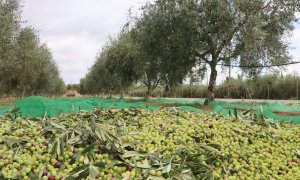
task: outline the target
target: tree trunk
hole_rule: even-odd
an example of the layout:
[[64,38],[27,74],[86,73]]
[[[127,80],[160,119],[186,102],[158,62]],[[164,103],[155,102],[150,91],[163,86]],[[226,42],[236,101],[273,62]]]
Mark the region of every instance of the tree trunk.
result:
[[151,95],[152,91],[152,87],[150,83],[147,85],[147,90],[145,98],[144,96],[144,100],[146,103]]
[[110,100],[112,97],[112,90],[110,90],[109,95]]
[[215,92],[216,81],[217,75],[216,65],[212,64],[211,66],[210,64],[211,70],[210,78],[208,88],[208,93],[204,103],[204,105],[208,105],[209,101],[210,101],[214,100]]
[[24,98],[25,96],[26,89],[24,88],[21,95],[21,98]]

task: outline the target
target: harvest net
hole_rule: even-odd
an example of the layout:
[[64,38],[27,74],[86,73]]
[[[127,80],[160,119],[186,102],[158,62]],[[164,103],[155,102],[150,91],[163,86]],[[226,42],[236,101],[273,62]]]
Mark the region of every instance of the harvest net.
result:
[[[20,109],[20,113],[24,116],[40,117],[47,116],[52,117],[64,113],[76,112],[82,110],[92,110],[96,108],[110,109],[111,108],[116,109],[135,108],[139,108],[153,110],[159,109],[162,104],[168,104],[176,106],[179,110],[201,113],[210,113],[209,112],[197,107],[197,105],[202,105],[205,100],[201,99],[195,101],[183,99],[159,98],[152,98],[148,100],[148,103],[145,103],[142,98],[113,98],[109,99],[105,98],[49,98],[38,96],[32,96],[27,98],[22,99],[15,103],[15,107]],[[273,103],[267,102],[236,102],[214,101],[209,104],[214,108],[211,113],[218,113],[225,115],[233,115],[235,111],[235,108],[239,115],[244,110],[253,109],[257,114],[262,113],[266,118],[283,121],[289,121],[300,124],[300,108],[297,103],[290,106],[278,101]],[[4,114],[14,107],[10,106],[7,106],[0,108],[0,114]]]

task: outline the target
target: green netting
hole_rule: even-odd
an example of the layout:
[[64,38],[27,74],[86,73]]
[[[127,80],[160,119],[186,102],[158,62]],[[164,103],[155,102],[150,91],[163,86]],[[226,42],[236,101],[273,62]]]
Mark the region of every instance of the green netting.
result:
[[183,111],[187,111],[200,113],[204,113],[206,112],[200,109],[195,108],[190,106],[180,106],[177,108]]
[[[219,105],[215,106],[215,107],[212,112],[215,113],[219,113],[225,115],[234,115],[234,109],[226,109],[223,107]],[[240,115],[240,112],[238,112],[238,115]]]
[[265,104],[264,109],[269,110],[273,112],[299,112],[300,110],[300,108],[298,107],[292,107],[285,104],[282,102],[278,101],[273,103],[267,102]]
[[[14,105],[21,110],[19,111],[25,116],[41,117],[45,115],[52,117],[62,113],[76,112],[80,110],[91,110],[97,108],[102,108],[106,109],[113,108],[117,109],[130,108],[140,108],[154,110],[159,109],[159,106],[147,105],[143,100],[143,98],[110,98],[112,99],[104,98],[58,98],[52,99],[39,96],[33,96],[20,100]],[[251,109],[255,110],[259,114],[262,107],[265,117],[276,120],[291,121],[300,124],[300,116],[280,116],[274,113],[277,112],[299,112],[300,115],[300,104],[287,105],[279,101],[271,103],[269,102],[242,102],[244,101],[236,102],[214,101],[209,104],[215,107],[211,113],[218,113],[226,115],[234,115],[234,109],[238,109],[238,113],[242,110]],[[152,98],[148,101],[150,105],[153,102],[159,105],[164,104],[174,104],[183,105],[176,107],[181,110],[200,113],[205,113],[205,111],[192,106],[202,104],[204,103],[204,99],[200,99],[196,101],[183,99],[161,98]],[[13,108],[10,106],[0,108],[0,114],[3,114]]]
[[[267,118],[276,120],[280,121],[293,122],[297,124],[300,124],[300,116],[279,116],[274,113],[271,111],[266,109],[266,110],[263,111],[264,116]],[[256,112],[257,114],[261,112],[258,109]]]
[[[76,112],[80,110],[91,110],[97,108],[102,108],[106,109],[111,108],[119,109],[126,108],[140,108],[154,110],[160,108],[157,106],[149,106],[142,101],[142,98],[133,99],[127,98],[114,98],[110,99],[102,98],[59,98],[53,99],[37,96],[34,96],[26,98],[20,100],[20,101],[16,102],[15,106],[20,109],[20,111],[23,116],[42,117],[46,115],[52,117],[62,113]],[[13,107],[4,107],[0,109],[0,114],[3,114]]]
[[0,109],[0,114],[4,114],[5,113],[13,108],[12,106],[6,106],[1,108]]
[[[282,121],[294,122],[295,123],[300,124],[300,116],[280,116],[274,113],[277,112],[298,112],[300,115],[300,107],[291,106],[287,105],[282,102],[278,101],[274,102],[224,102],[226,101],[215,102],[215,101],[210,103],[210,105],[215,106],[215,107],[212,112],[215,113],[220,113],[226,115],[231,115],[234,113],[234,109],[242,110],[251,109],[255,110],[257,114],[261,113],[261,108],[263,111],[263,113],[266,118]],[[237,113],[240,114],[240,112]]]
[[220,106],[226,109],[233,109],[235,108],[243,110],[255,108],[262,106],[265,106],[266,102],[242,102],[244,101],[234,102],[218,101],[213,101],[209,103],[211,104],[209,105],[214,106]]

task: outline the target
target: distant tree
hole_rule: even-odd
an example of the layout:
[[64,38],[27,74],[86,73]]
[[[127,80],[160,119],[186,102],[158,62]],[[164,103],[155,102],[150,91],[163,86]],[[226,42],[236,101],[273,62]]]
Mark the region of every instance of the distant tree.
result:
[[85,77],[80,80],[80,93],[87,94],[94,94],[96,95],[100,93],[112,93],[112,91],[117,92],[118,92],[124,88],[121,85],[119,77],[116,72],[108,68],[109,59],[108,58],[108,54],[111,47],[107,44],[102,50],[100,54],[97,57],[95,62],[89,70]]
[[111,39],[107,48],[104,65],[107,69],[109,74],[117,79],[116,82],[120,84],[114,87],[115,91],[117,86],[118,91],[122,92],[127,90],[132,84],[138,80],[143,72],[143,62],[138,51],[138,44],[134,43],[130,35],[129,29],[125,26],[124,28],[115,39]]
[[58,78],[60,79],[58,81],[54,81],[56,82],[54,86],[54,92],[53,90],[52,95],[60,96],[64,94],[65,93],[67,89],[66,90],[66,86],[62,78]]
[[19,0],[15,0],[7,1],[0,0],[0,93],[4,94],[9,93],[10,87],[11,82],[9,77],[11,72],[14,67],[15,64],[13,63],[15,59],[14,46],[16,39],[16,37],[19,31],[21,24],[21,20],[20,15],[21,13],[20,8],[20,4]]
[[17,89],[18,94],[22,96],[22,97],[31,89],[33,84],[35,84],[40,74],[42,66],[42,62],[40,61],[39,46],[40,44],[38,36],[35,30],[31,27],[27,27],[22,29],[18,35],[16,45],[16,59],[14,67],[14,71],[11,72],[10,77],[13,82],[15,82],[15,87],[11,87]]
[[67,84],[66,88],[68,89],[66,90],[71,90],[72,89],[72,85],[71,84]]
[[80,91],[80,84],[67,84],[66,88],[68,89],[66,90],[75,90]]
[[[5,1],[0,0],[0,95],[14,95],[21,96],[38,94],[41,95],[50,95],[56,92],[61,92],[64,88],[64,84],[60,77],[58,68],[47,45],[41,43],[37,31],[32,27],[28,26],[21,28],[22,23],[21,18],[21,6],[20,1],[16,0]],[[63,87],[58,87],[59,84]]]
[[[58,68],[49,49],[46,44],[43,44],[39,46],[38,51],[38,61],[35,63],[38,63],[39,69],[37,70],[38,76],[36,77],[36,81],[31,86],[31,94],[42,94],[47,95],[45,94],[54,95],[61,95],[66,91],[65,86],[60,75]],[[57,86],[61,85],[61,87]],[[57,92],[58,94],[55,93]]]

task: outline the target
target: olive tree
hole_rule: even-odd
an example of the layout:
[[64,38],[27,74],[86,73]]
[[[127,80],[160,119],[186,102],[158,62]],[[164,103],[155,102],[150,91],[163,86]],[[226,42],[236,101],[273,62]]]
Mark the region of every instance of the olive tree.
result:
[[57,92],[61,94],[64,89],[64,84],[59,74],[58,68],[47,45],[40,42],[38,32],[33,27],[27,26],[23,27],[21,15],[21,2],[18,0],[9,0],[11,1],[0,0],[0,91],[1,95],[14,95],[21,96],[38,94],[43,95],[50,95]]
[[114,70],[111,70],[108,64],[110,63],[109,54],[110,49],[112,48],[111,44],[107,43],[100,53],[96,58],[95,62],[89,70],[85,77],[80,80],[80,93],[87,94],[92,94],[97,95],[102,92],[103,93],[112,93],[112,91],[117,92],[122,91],[121,80],[120,78]]
[[164,1],[156,1],[153,3],[146,4],[142,9],[142,15],[139,17],[133,17],[131,23],[133,24],[131,33],[134,41],[138,44],[140,59],[144,63],[142,68],[144,72],[141,78],[141,82],[148,88],[147,94],[150,95],[157,85],[164,85],[168,91],[169,87],[173,87],[181,83],[189,71],[195,64],[195,49],[196,41],[194,39],[197,27],[195,22],[197,21],[196,7],[194,1],[176,0],[166,0]]
[[197,0],[197,10],[198,18],[197,22],[198,26],[197,33],[197,56],[200,61],[208,64],[211,71],[207,97],[205,104],[214,99],[214,95],[217,75],[217,70],[216,68],[218,64],[236,64],[242,66],[244,71],[251,75],[259,73],[261,68],[250,68],[254,66],[269,65],[290,61],[290,57],[288,53],[288,36],[293,29],[293,24],[296,20],[295,14],[299,9],[299,0],[255,0],[251,1],[245,0],[226,0],[222,1],[216,0]]
[[18,0],[14,0],[8,1],[0,0],[0,92],[1,94],[5,94],[9,92],[10,86],[10,78],[9,78],[11,71],[14,67],[13,63],[15,59],[14,46],[16,39],[17,33],[19,32],[21,20],[20,15],[20,5]]

